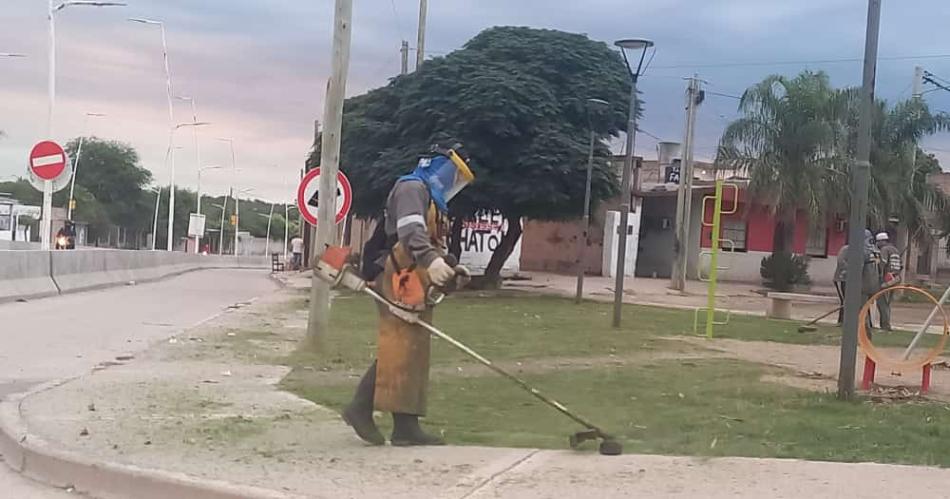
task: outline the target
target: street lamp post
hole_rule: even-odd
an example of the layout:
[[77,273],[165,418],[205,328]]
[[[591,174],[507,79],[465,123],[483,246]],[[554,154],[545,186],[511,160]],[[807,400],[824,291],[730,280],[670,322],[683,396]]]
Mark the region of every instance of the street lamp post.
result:
[[185,127],[196,127],[209,125],[211,123],[203,122],[195,122],[193,123],[184,123],[174,126],[171,131],[169,142],[170,175],[169,216],[167,226],[167,239],[166,251],[173,251],[173,235],[175,208],[175,196],[176,186],[175,175],[176,171],[175,164],[175,151],[176,147],[171,146],[174,142],[174,133],[179,129]]
[[[48,30],[49,36],[48,45],[48,104],[47,137],[52,141],[54,134],[55,90],[56,76],[56,67],[55,13],[71,6],[108,7],[109,6],[125,6],[125,3],[81,0],[68,0],[54,6],[54,0],[48,0]],[[44,183],[44,191],[41,228],[41,249],[50,250],[52,203],[52,182],[47,179]]]
[[239,202],[239,198],[241,194],[248,194],[254,191],[254,188],[246,188],[239,191],[235,192],[234,198],[235,206],[235,219],[234,250],[234,256],[238,256],[239,230],[240,219]]
[[219,243],[219,255],[223,255],[223,239],[224,227],[226,208],[227,198],[225,198],[224,204],[217,204],[215,202],[212,206],[221,210],[221,224],[219,227],[219,232],[220,236]]
[[156,194],[156,200],[153,221],[153,226],[151,248],[153,252],[156,248],[157,233],[158,223],[158,217],[160,204],[161,192],[161,187],[156,187],[152,189]]
[[[210,169],[219,169],[222,167],[218,165],[211,165],[198,168],[197,175],[196,205],[196,214],[201,214],[201,201],[202,197],[201,182],[201,177],[203,172]],[[199,249],[201,236],[197,235],[195,237],[195,248],[194,253],[199,253]]]
[[166,93],[169,123],[168,152],[166,156],[166,160],[170,161],[171,179],[170,201],[168,239],[166,247],[167,251],[171,251],[173,247],[173,243],[171,231],[173,217],[175,189],[174,188],[174,154],[173,150],[174,146],[174,133],[176,129],[174,118],[173,105],[172,83],[167,46],[165,25],[163,21],[144,18],[128,18],[129,21],[147,25],[158,26],[160,30],[162,46],[164,71],[166,79]]
[[[200,145],[198,127],[194,125],[193,129],[194,135],[195,161],[195,167],[198,172],[198,197],[196,214],[200,214],[200,176],[202,168],[201,164]],[[198,124],[198,119],[196,98],[189,96],[176,96],[175,98],[182,101],[189,102],[191,106],[194,124]],[[199,252],[200,236],[196,235],[195,238],[194,251],[196,254]]]
[[[629,217],[632,196],[631,181],[631,175],[633,168],[635,143],[637,127],[637,83],[642,71],[647,50],[654,45],[653,41],[642,39],[626,39],[616,41],[615,45],[619,47],[631,77],[631,92],[628,116],[626,144],[626,156],[624,161],[621,194],[620,218],[614,296],[613,327],[619,328],[621,323],[627,240]],[[636,65],[636,69],[631,65],[627,52],[639,53],[639,60]],[[639,169],[636,169],[634,183],[634,187],[639,189]]]
[[74,189],[79,166],[84,139],[88,132],[89,127],[88,123],[90,117],[103,117],[107,115],[101,113],[86,112],[85,115],[83,134],[80,138],[77,148],[76,157],[74,160],[72,177],[70,181],[70,190],[68,199],[67,214],[67,219],[72,221],[73,204],[75,204],[74,195]]
[[608,102],[600,99],[591,98],[586,100],[586,112],[588,121],[590,137],[589,138],[589,151],[586,176],[584,206],[581,237],[578,238],[578,244],[576,264],[577,278],[575,302],[580,303],[583,295],[584,265],[584,256],[589,236],[591,192],[592,176],[596,138],[596,134],[591,117],[591,111],[594,106],[603,109],[610,105]]
[[[231,184],[229,188],[228,196],[237,195],[234,192],[234,188],[237,174],[236,157],[234,145],[234,141],[232,138],[218,137],[216,140],[228,143],[231,154],[231,170],[232,168]],[[236,257],[237,246],[236,246],[238,237],[237,234],[237,225],[235,225],[235,234],[234,239],[235,243],[234,252]],[[222,230],[220,238],[221,238],[221,248],[223,248],[223,235],[224,231],[223,229],[224,213],[222,213]],[[227,203],[227,196],[225,199],[225,207]]]
[[269,248],[270,246],[270,238],[272,223],[276,202],[273,202],[271,206],[269,216],[262,213],[258,213],[258,215],[263,217],[267,217],[268,220],[266,232],[265,249],[265,256],[270,256]]

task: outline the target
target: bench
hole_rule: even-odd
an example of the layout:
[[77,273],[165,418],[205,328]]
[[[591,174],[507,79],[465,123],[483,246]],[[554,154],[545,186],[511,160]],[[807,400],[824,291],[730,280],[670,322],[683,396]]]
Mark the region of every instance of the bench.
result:
[[818,303],[839,304],[839,298],[832,296],[782,292],[770,292],[766,295],[770,299],[766,317],[777,319],[791,319],[792,302]]

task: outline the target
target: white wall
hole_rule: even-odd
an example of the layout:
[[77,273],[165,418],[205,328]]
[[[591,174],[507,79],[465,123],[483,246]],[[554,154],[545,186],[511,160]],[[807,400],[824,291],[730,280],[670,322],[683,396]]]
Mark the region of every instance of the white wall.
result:
[[[503,217],[500,211],[480,211],[476,215],[474,220],[465,220],[462,232],[462,251],[460,263],[475,273],[483,273],[490,261],[493,252],[497,247],[508,228],[508,220]],[[502,268],[502,272],[516,272],[520,270],[521,247],[521,239],[520,237],[514,249]]]
[[[750,251],[745,253],[737,252],[720,252],[719,257],[719,267],[729,267],[729,270],[720,270],[718,279],[723,281],[744,282],[752,284],[761,284],[762,280],[760,272],[761,260],[771,253]],[[830,257],[828,258],[811,258],[809,262],[808,273],[813,285],[824,286],[831,286],[837,258]],[[709,255],[702,255],[700,263],[704,277],[709,275],[710,259]]]
[[[608,211],[605,217],[603,263],[603,276],[615,277],[618,253],[618,243],[620,220],[620,211]],[[636,204],[628,217],[628,230],[624,276],[631,276],[635,274],[639,241],[639,234],[642,211],[642,199],[634,198]]]

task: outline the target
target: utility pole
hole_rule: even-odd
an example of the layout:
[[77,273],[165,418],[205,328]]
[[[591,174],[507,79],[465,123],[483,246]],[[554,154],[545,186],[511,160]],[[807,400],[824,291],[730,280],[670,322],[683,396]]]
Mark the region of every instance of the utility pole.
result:
[[[325,104],[320,167],[318,216],[316,247],[312,249],[311,259],[322,253],[326,246],[335,244],[336,235],[335,224],[337,176],[339,169],[342,120],[350,51],[352,10],[352,0],[336,0],[334,30],[332,49],[332,69]],[[318,350],[329,325],[329,306],[330,292],[329,285],[314,274],[311,287],[307,337],[307,347],[313,351]]]
[[689,80],[687,92],[686,119],[686,125],[683,154],[680,173],[677,202],[674,249],[674,263],[672,271],[671,289],[685,291],[687,272],[691,202],[692,192],[694,135],[696,116],[696,107],[702,102],[701,83],[695,73]]
[[407,40],[403,40],[401,46],[401,70],[400,74],[404,75],[408,74],[409,50],[409,44]]
[[856,157],[852,176],[851,211],[849,225],[849,244],[847,256],[847,275],[844,326],[840,356],[837,397],[842,400],[851,400],[854,396],[854,386],[857,343],[858,314],[862,304],[862,273],[864,262],[864,234],[867,217],[868,191],[868,180],[870,167],[871,125],[874,102],[874,89],[878,48],[881,0],[869,0],[868,5],[866,40],[863,71],[863,83],[861,91],[861,108],[858,128]]
[[428,0],[420,0],[419,20],[418,29],[416,63],[415,69],[418,71],[424,61],[425,45],[425,36],[426,26],[427,8]]

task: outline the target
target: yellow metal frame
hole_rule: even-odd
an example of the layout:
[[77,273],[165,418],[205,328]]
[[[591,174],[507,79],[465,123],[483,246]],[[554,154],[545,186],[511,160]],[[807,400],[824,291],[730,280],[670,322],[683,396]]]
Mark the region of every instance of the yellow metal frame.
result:
[[[694,313],[694,332],[698,332],[699,315],[701,311],[706,310],[705,332],[706,338],[712,338],[714,333],[714,326],[727,324],[731,316],[731,311],[726,310],[726,320],[717,322],[715,318],[716,308],[716,293],[719,270],[728,270],[728,267],[719,267],[718,259],[720,251],[720,244],[727,242],[734,248],[734,241],[721,239],[721,215],[726,214],[735,214],[738,209],[739,188],[738,184],[727,184],[718,177],[715,182],[715,191],[714,196],[704,196],[703,201],[703,217],[701,221],[703,226],[712,228],[710,236],[711,242],[710,250],[701,254],[710,254],[710,262],[707,292],[707,306],[696,309]],[[725,187],[733,189],[734,193],[733,206],[728,210],[722,210],[723,191]],[[708,200],[713,200],[713,220],[708,224],[705,219],[705,207]],[[703,280],[701,274],[699,279]]]

